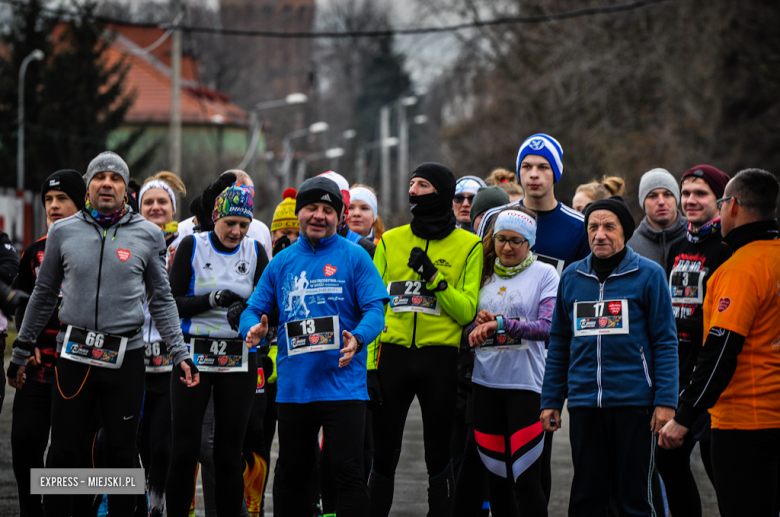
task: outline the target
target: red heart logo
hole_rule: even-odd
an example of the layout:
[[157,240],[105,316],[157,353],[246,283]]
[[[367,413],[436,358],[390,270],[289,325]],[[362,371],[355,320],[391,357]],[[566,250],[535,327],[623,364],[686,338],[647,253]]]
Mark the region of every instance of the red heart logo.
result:
[[607,325],[607,318],[600,318],[599,321],[599,325],[602,329],[603,328]]
[[504,344],[506,340],[506,335],[504,334],[499,334],[496,339],[499,344]]
[[618,301],[613,301],[615,302],[611,302],[607,305],[609,310],[612,315],[617,315],[621,312],[622,308],[622,303]]
[[227,364],[228,360],[229,359],[225,356],[220,356],[218,360],[218,361],[221,366],[225,366]]
[[319,341],[320,336],[318,334],[314,334],[314,335],[309,336],[309,341],[310,339],[311,344],[316,345]]
[[162,361],[162,358],[159,356],[157,356],[153,358],[153,362],[155,366],[157,366],[161,365]]
[[718,312],[721,313],[728,309],[731,303],[731,302],[730,298],[726,297],[722,297],[724,298],[720,298],[718,305]]
[[102,350],[96,349],[92,351],[93,357],[97,359],[101,358],[103,353]]
[[332,276],[336,273],[337,269],[337,268],[331,265],[327,264],[324,268],[324,273],[326,277],[328,277]]
[[44,252],[45,251],[41,250],[37,252],[37,259],[39,263],[42,263],[44,256]]
[[260,389],[263,388],[265,383],[264,372],[262,368],[258,368],[257,371],[257,382],[256,389]]
[[121,248],[117,250],[117,254],[119,258],[122,262],[126,261],[131,255],[131,253],[129,250],[121,249]]
[[416,305],[420,305],[422,301],[422,298],[419,296],[414,296],[412,299],[413,304]]

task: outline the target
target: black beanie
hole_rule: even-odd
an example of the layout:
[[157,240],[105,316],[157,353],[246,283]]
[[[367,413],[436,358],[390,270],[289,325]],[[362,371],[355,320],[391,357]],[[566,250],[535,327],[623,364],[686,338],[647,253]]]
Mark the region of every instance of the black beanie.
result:
[[71,199],[79,210],[83,210],[85,205],[86,185],[82,176],[78,171],[72,170],[59,170],[50,175],[43,183],[41,187],[41,200],[45,208],[45,197],[46,193],[52,190],[62,191]]
[[296,216],[304,206],[315,203],[326,203],[333,207],[340,216],[344,208],[344,204],[342,195],[338,185],[333,180],[323,177],[318,176],[304,181],[298,189],[296,199],[295,212]]
[[446,198],[450,204],[455,193],[456,183],[456,179],[453,171],[444,165],[433,162],[426,162],[417,166],[412,175],[412,178],[419,177],[428,180],[434,187],[439,194]]
[[617,217],[623,229],[625,240],[627,242],[633,234],[635,229],[635,223],[629,207],[621,196],[618,195],[596,201],[589,204],[585,207],[584,214],[584,221],[587,232],[589,215],[596,210],[607,210],[613,212]]

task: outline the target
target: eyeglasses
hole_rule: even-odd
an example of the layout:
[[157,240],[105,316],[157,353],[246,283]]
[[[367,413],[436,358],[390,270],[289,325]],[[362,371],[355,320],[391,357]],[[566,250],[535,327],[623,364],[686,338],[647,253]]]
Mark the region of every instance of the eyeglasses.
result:
[[522,247],[522,246],[529,241],[517,238],[508,239],[500,235],[492,237],[496,246],[504,247],[507,243],[513,249],[518,249]]
[[459,204],[463,204],[467,199],[471,205],[475,196],[474,195],[470,196],[459,195],[455,195],[453,199],[454,203]]
[[726,201],[733,199],[738,205],[742,206],[742,202],[740,200],[733,196],[727,196],[716,200],[717,207],[719,211],[722,209],[722,204]]

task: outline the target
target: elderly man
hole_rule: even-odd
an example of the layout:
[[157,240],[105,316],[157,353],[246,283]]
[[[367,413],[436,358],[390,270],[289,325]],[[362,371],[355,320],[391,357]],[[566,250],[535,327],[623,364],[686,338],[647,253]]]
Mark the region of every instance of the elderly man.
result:
[[345,208],[339,188],[331,179],[316,177],[303,182],[298,192],[295,211],[300,225],[301,237],[274,258],[264,272],[241,317],[240,334],[255,345],[265,338],[268,330],[268,317],[277,310],[279,314],[277,367],[278,371],[277,401],[279,433],[279,455],[274,486],[274,513],[281,517],[306,515],[311,513],[308,495],[309,477],[314,471],[315,455],[313,444],[321,427],[330,444],[332,472],[338,491],[338,515],[359,517],[368,515],[369,504],[363,465],[364,420],[368,396],[366,384],[366,351],[363,346],[375,340],[384,326],[384,303],[389,300],[383,282],[369,255],[360,247],[335,234]]
[[671,301],[664,273],[660,266],[638,255],[624,244],[635,230],[630,210],[621,197],[615,196],[589,204],[584,215],[592,254],[566,268],[561,278],[553,320],[541,401],[543,428],[549,432],[561,428],[561,410],[568,391],[568,405],[571,422],[570,435],[574,468],[569,514],[580,516],[607,516],[611,484],[616,481],[620,515],[649,515],[653,513],[650,482],[655,446],[654,435],[673,417],[677,399],[678,363]]
[[677,415],[661,430],[660,443],[664,448],[680,447],[699,414],[708,409],[712,419],[711,457],[721,516],[776,516],[780,507],[780,364],[778,357],[780,346],[780,236],[777,227],[777,201],[780,186],[773,174],[757,169],[748,169],[737,174],[726,186],[724,197],[717,200],[723,238],[735,253],[710,277],[703,306],[703,328],[706,338],[688,386],[681,394]]

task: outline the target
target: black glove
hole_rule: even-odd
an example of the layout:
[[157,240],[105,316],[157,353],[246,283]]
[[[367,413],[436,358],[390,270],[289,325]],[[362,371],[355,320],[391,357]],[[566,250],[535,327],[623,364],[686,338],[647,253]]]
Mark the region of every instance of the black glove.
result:
[[14,314],[17,307],[20,303],[29,299],[30,295],[23,291],[13,289],[3,283],[0,283],[0,310],[4,313],[9,316]]
[[242,301],[237,301],[230,305],[227,312],[227,319],[230,325],[232,330],[237,331],[239,330],[240,319],[243,312],[248,306],[246,302]]
[[196,209],[198,222],[202,231],[209,231],[213,230],[212,212],[218,195],[227,188],[237,181],[236,175],[232,173],[226,173],[218,177],[210,186],[206,188],[200,196],[200,201],[199,205]]
[[378,407],[382,405],[383,401],[381,386],[377,370],[368,370],[367,375],[367,389],[370,400],[369,404],[373,407]]
[[227,308],[239,301],[243,302],[245,299],[236,293],[229,290],[218,290],[220,291],[215,291],[210,294],[209,300],[212,307],[218,307]]
[[286,235],[279,237],[274,244],[272,252],[272,257],[276,256],[280,252],[286,248],[291,245],[290,238]]
[[14,363],[10,363],[8,366],[6,374],[9,379],[14,379],[18,376],[17,375],[20,365]]
[[[179,364],[186,363],[190,368],[190,372],[192,377],[200,372],[190,357],[180,362]],[[183,369],[182,368],[181,374],[183,375],[179,376],[184,379],[185,377]]]
[[433,264],[425,251],[422,248],[414,247],[411,252],[408,264],[409,267],[422,276],[427,283],[438,271],[438,270]]

